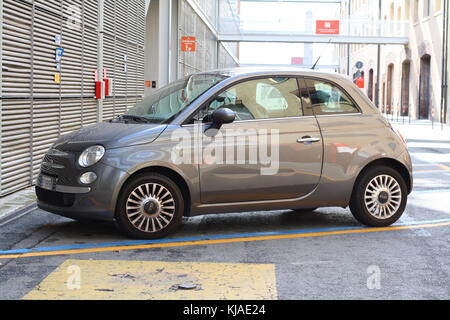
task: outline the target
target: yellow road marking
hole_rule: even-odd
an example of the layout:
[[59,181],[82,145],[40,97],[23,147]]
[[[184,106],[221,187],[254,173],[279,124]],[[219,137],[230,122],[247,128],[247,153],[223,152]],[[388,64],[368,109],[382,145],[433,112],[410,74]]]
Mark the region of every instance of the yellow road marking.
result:
[[449,170],[450,172],[450,167],[443,164],[437,164],[435,165],[445,170]]
[[418,173],[429,173],[440,172],[444,173],[442,172],[450,171],[450,170],[418,170],[413,172]]
[[[137,261],[81,260],[67,260],[53,272],[22,299],[44,299],[48,300],[73,299],[91,300],[96,299],[129,299],[136,300],[145,299],[168,300],[201,300],[210,299],[215,300],[224,299],[231,300],[250,300],[277,299],[275,268],[273,264],[206,263]],[[194,289],[188,290],[178,290],[178,284],[186,284],[198,286]]]
[[118,251],[168,247],[176,247],[200,245],[213,244],[219,244],[245,242],[271,240],[288,239],[313,237],[348,234],[370,233],[388,231],[417,229],[422,228],[432,228],[437,227],[450,226],[450,222],[444,222],[440,223],[432,223],[426,224],[388,227],[378,228],[368,228],[352,230],[331,231],[308,233],[296,234],[278,235],[266,236],[248,237],[224,239],[191,241],[167,243],[161,243],[141,245],[118,246],[108,247],[67,250],[40,252],[31,252],[20,254],[12,254],[0,255],[0,258],[5,259],[11,259],[27,257],[63,255],[86,253]]

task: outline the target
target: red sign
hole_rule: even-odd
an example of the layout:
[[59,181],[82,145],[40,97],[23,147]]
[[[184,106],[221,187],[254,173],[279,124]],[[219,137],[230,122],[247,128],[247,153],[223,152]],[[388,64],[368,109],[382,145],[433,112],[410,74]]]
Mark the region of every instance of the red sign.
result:
[[365,84],[365,82],[364,77],[359,77],[355,80],[355,84],[360,88],[364,88]]
[[192,52],[196,51],[196,38],[194,37],[182,37],[181,42],[181,51],[186,52]]
[[338,35],[340,32],[340,21],[338,20],[317,20],[316,23],[316,34],[334,35]]
[[291,64],[294,65],[303,65],[304,63],[304,58],[302,57],[292,57],[291,60]]

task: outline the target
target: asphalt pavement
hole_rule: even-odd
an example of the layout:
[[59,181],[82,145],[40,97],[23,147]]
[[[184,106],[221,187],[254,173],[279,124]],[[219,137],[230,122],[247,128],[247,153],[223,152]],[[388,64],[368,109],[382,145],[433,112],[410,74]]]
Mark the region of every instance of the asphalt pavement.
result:
[[414,163],[414,187],[404,216],[392,228],[378,229],[364,228],[355,221],[348,209],[336,208],[319,209],[313,212],[279,211],[255,212],[205,216],[186,219],[177,233],[162,241],[133,241],[122,236],[113,222],[81,223],[53,215],[38,209],[0,227],[0,299],[284,299],[450,299],[450,142],[426,136],[418,136],[407,140]]

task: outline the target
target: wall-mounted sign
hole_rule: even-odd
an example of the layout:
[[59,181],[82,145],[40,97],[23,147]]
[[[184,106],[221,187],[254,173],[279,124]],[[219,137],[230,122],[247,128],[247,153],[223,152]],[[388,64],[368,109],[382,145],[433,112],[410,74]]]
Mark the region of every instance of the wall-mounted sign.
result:
[[316,34],[335,35],[339,35],[340,33],[340,21],[338,20],[317,20],[316,23]]
[[362,69],[364,67],[364,63],[360,61],[358,61],[355,65],[357,69]]
[[112,79],[107,77],[107,70],[105,67],[103,70],[104,94],[104,96],[106,96],[107,97],[112,95],[113,85]]
[[365,82],[364,77],[361,76],[355,79],[355,83],[358,87],[363,89],[365,86]]
[[181,51],[186,52],[195,52],[196,50],[196,37],[182,37],[181,40]]
[[54,82],[58,84],[62,83],[61,82],[61,74],[59,73],[55,73],[54,76]]
[[62,48],[56,48],[55,53],[55,60],[56,62],[60,62],[62,58],[64,53],[64,49]]
[[97,69],[93,71],[94,75],[95,89],[95,98],[98,99],[104,99],[104,98],[112,95],[113,93],[113,83],[112,79],[107,77],[107,70],[105,67],[103,70],[103,79],[99,74]]
[[54,40],[56,45],[61,45],[61,41],[62,39],[61,35],[55,35]]
[[302,57],[292,57],[291,60],[291,64],[294,65],[303,65],[304,63],[304,58]]

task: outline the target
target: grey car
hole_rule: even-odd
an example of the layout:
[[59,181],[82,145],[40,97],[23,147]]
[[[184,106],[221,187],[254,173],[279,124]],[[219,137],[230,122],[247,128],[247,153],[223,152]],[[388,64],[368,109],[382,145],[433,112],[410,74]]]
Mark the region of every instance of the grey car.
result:
[[79,220],[115,220],[126,235],[135,238],[150,239],[163,237],[176,229],[184,217],[207,214],[264,210],[314,210],[321,207],[349,207],[355,218],[364,225],[375,227],[388,226],[397,221],[403,213],[413,185],[411,160],[405,142],[358,87],[342,76],[310,70],[269,68],[263,69],[235,68],[191,75],[156,91],[123,114],[107,121],[86,127],[59,138],[44,157],[36,186],[39,209]]

